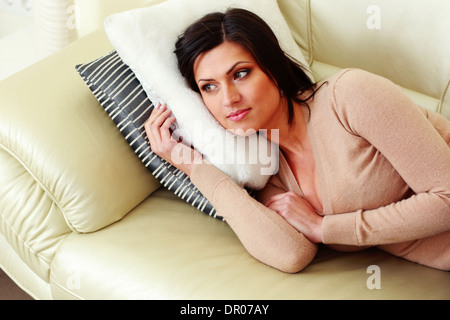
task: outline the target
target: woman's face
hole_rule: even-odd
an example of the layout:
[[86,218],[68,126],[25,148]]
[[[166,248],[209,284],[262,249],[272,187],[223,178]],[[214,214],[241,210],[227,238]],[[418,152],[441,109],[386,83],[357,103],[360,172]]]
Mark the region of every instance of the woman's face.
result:
[[211,50],[200,55],[194,63],[194,70],[195,80],[200,90],[204,102],[212,114],[223,127],[240,135],[249,135],[261,129],[276,129],[276,124],[282,117],[282,100],[278,89],[274,82],[264,73],[250,53],[238,44],[227,41]]

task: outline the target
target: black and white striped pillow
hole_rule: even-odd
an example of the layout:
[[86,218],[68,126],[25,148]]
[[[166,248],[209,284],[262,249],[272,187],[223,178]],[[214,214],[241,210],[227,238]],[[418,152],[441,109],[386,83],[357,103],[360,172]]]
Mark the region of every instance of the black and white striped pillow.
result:
[[123,62],[115,50],[89,63],[77,65],[76,69],[97,99],[123,135],[130,146],[144,164],[163,185],[190,204],[212,217],[223,220],[211,204],[192,183],[187,175],[168,163],[152,152],[145,132],[144,125],[153,108],[153,104],[149,99],[142,86],[131,69]]

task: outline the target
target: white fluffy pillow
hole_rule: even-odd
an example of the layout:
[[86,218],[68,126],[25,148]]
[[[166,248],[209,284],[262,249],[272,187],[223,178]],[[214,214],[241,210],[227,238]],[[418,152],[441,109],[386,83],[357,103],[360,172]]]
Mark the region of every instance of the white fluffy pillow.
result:
[[166,103],[177,119],[177,127],[182,130],[183,141],[191,144],[204,155],[207,160],[227,174],[239,185],[255,189],[263,188],[272,174],[278,171],[278,145],[269,142],[258,134],[246,138],[235,135],[225,130],[212,116],[204,104],[200,95],[190,89],[178,69],[176,56],[173,51],[178,37],[191,24],[208,13],[225,10],[232,7],[250,10],[265,20],[276,34],[283,49],[306,66],[308,66],[300,50],[296,44],[275,0],[223,0],[219,1],[205,0],[169,0],[158,5],[124,12],[108,17],[105,21],[105,29],[112,44],[124,62],[133,70],[150,99],[155,103],[158,101]]

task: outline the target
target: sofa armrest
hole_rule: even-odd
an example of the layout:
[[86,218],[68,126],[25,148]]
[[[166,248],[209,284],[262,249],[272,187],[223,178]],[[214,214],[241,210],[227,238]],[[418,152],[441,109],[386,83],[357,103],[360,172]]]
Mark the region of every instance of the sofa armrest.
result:
[[102,228],[120,219],[160,186],[130,148],[118,130],[74,69],[76,64],[89,61],[109,52],[112,48],[103,31],[97,31],[71,45],[57,54],[52,56],[0,83],[0,115],[0,148],[18,161],[28,174],[61,211],[70,229],[77,232],[92,232]]

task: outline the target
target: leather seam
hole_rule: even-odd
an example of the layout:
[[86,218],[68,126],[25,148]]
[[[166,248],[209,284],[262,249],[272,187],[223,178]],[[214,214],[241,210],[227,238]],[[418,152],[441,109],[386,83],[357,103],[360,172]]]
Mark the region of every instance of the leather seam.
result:
[[45,193],[51,200],[54,204],[55,203],[60,210],[66,222],[66,223],[72,231],[74,231],[78,232],[66,217],[66,214],[63,208],[59,202],[55,197],[53,194],[45,185],[33,172],[25,162],[16,154],[6,146],[2,143],[0,143],[0,149],[2,149],[16,160],[32,178],[42,189]]
[[[21,243],[34,255],[43,262],[47,264],[50,267],[52,259],[49,259],[45,257],[40,253],[33,249],[32,247],[21,235],[12,225],[5,216],[2,211],[0,211],[0,215],[7,228],[12,232],[14,233],[14,234]],[[12,245],[9,240],[10,245]],[[8,240],[6,237],[5,238]]]

